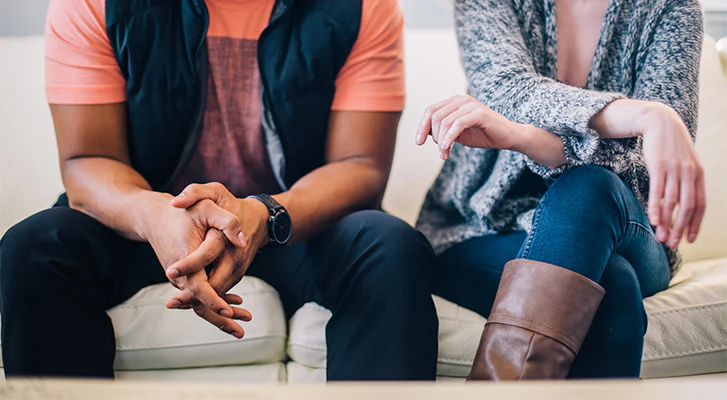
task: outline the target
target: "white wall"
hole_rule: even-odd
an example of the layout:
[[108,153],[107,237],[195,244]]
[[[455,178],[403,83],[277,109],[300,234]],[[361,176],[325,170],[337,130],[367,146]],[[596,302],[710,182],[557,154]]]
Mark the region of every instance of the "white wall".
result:
[[44,93],[43,46],[42,37],[0,39],[0,236],[13,224],[31,214],[52,205],[55,197],[62,191],[53,127]]
[[[0,0],[0,36],[28,36],[43,33],[46,12],[50,0]],[[407,14],[407,25],[412,28],[450,28],[452,24],[452,6],[453,0],[401,0]]]

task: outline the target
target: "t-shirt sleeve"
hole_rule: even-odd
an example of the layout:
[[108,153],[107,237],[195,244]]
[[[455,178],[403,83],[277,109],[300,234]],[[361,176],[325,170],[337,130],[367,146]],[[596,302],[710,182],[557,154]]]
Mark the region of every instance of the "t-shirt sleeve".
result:
[[363,0],[363,12],[359,36],[346,63],[340,72],[336,84],[337,88],[332,107],[335,111],[373,111],[390,112],[403,111],[405,103],[404,45],[403,41],[404,15],[398,0]]
[[126,84],[114,55],[105,27],[105,0],[51,0],[47,16],[45,38],[46,91],[47,101],[52,104],[108,104],[126,101]]

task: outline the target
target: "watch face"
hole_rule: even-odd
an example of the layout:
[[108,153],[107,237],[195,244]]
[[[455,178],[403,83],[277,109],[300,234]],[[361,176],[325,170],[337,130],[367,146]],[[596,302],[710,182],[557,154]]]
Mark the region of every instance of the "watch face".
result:
[[281,212],[275,216],[272,227],[273,229],[273,234],[276,242],[280,244],[286,244],[290,238],[292,231],[292,220],[287,212]]

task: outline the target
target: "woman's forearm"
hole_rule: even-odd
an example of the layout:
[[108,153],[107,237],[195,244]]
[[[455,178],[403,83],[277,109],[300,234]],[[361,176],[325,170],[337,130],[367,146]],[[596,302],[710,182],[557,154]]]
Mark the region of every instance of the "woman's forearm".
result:
[[540,164],[554,169],[567,163],[564,151],[564,145],[561,139],[555,134],[531,125],[518,124],[519,134],[517,135],[518,139],[512,149],[527,156],[532,160]]

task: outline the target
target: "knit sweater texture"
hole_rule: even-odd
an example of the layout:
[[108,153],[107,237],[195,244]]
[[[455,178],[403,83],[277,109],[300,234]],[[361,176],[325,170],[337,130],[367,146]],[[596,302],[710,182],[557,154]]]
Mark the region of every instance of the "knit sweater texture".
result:
[[[543,194],[542,189],[523,190],[522,185],[530,170],[550,183],[569,168],[587,164],[604,166],[615,172],[631,189],[644,208],[648,200],[649,178],[642,152],[642,138],[600,139],[588,122],[615,99],[630,98],[661,102],[673,108],[681,117],[694,139],[697,131],[698,79],[703,37],[702,11],[698,0],[610,0],[585,88],[573,87],[557,81],[557,45],[555,0],[455,0],[455,19],[462,60],[468,81],[468,91],[471,96],[514,122],[533,125],[559,136],[563,140],[567,164],[554,169],[539,164],[520,153],[503,150],[469,148],[456,143],[439,176],[427,194],[417,226],[428,238],[438,253],[471,238],[502,232],[531,231],[534,210]],[[678,252],[667,249],[673,274],[681,264]]]

